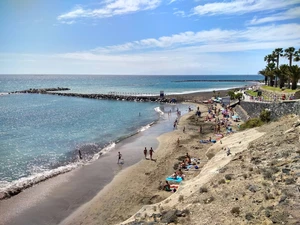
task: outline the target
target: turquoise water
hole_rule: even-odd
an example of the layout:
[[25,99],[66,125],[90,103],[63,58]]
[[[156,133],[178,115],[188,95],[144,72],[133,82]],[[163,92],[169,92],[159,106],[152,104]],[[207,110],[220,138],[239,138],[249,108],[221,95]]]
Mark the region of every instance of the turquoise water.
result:
[[[100,100],[33,94],[8,94],[0,96],[0,190],[8,187],[16,182],[29,177],[33,178],[38,175],[60,169],[65,171],[66,167],[76,167],[78,160],[78,149],[83,153],[84,162],[88,162],[98,157],[99,153],[107,151],[114,146],[114,143],[136,133],[149,128],[151,123],[162,119],[162,111],[176,110],[176,108],[183,109],[181,105],[173,106],[154,103]],[[161,89],[168,93],[185,93],[199,91],[225,89],[238,86],[252,85],[248,82],[173,82],[182,80],[195,79],[261,79],[260,76],[247,77],[227,76],[163,76],[48,76],[19,76],[1,75],[0,80],[0,93],[33,88],[70,87],[72,92],[85,93],[107,93],[112,91],[116,92],[145,93],[158,94]]]

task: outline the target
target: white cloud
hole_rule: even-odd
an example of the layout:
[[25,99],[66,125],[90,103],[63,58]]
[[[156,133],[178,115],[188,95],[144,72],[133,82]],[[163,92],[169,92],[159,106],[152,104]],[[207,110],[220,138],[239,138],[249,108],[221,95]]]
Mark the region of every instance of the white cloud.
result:
[[201,15],[207,15],[228,14],[243,14],[245,13],[254,12],[272,10],[280,10],[285,9],[290,6],[295,5],[300,3],[299,0],[234,0],[230,1],[225,1],[210,3],[205,4],[194,7],[192,11],[196,14]]
[[167,4],[171,4],[175,2],[176,1],[178,0],[169,0],[171,1]]
[[73,20],[69,21],[61,21],[61,23],[71,25],[75,23],[77,23]]
[[[292,46],[298,49],[300,46],[300,24],[287,24],[257,27],[250,27],[239,30],[228,30],[216,29],[193,32],[189,31],[159,38],[151,38],[125,43],[120,45],[106,46],[82,52],[70,52],[62,54],[48,55],[14,55],[0,54],[0,73],[28,73],[32,74],[36,73],[40,74],[46,72],[52,74],[58,73],[79,74],[177,74],[256,74],[258,70],[262,69],[265,65],[263,57],[274,49],[279,47],[286,48]],[[10,60],[11,62],[6,61],[1,64],[1,60]],[[24,61],[24,59],[33,61],[30,63]],[[286,62],[282,58],[281,63]]]
[[140,11],[150,10],[155,8],[158,7],[162,0],[108,0],[104,1],[101,8],[91,9],[85,9],[80,6],[78,6],[73,10],[67,13],[61,15],[56,18],[61,21],[66,20],[73,20],[79,18],[100,18],[111,17],[116,15],[120,15],[132,13]]
[[186,16],[186,15],[184,11],[180,10],[176,11],[172,14],[179,16],[184,17]]
[[297,7],[293,8],[281,13],[273,14],[272,16],[261,18],[256,18],[256,17],[252,19],[252,20],[248,23],[253,25],[255,24],[259,24],[271,22],[280,21],[291,19],[299,18],[300,16],[300,7]]
[[[99,48],[83,52],[71,52],[54,56],[68,61],[68,60],[95,65],[101,73],[118,74],[210,74],[241,73],[256,74],[258,70],[264,67],[265,63],[263,60],[264,55],[279,47],[286,48],[290,46],[300,47],[300,32],[294,32],[300,29],[300,24],[285,24],[260,27],[251,27],[241,30],[227,30],[215,29],[206,31],[194,32],[186,32],[154,39],[150,38],[118,45]],[[259,55],[253,54],[256,51],[265,51]],[[235,56],[242,54],[244,57]]]
[[[114,54],[120,52],[124,52],[144,50],[171,49],[189,46],[197,46],[205,49],[205,52],[228,51],[231,49],[234,51],[240,51],[248,49],[250,45],[255,49],[264,48],[262,45],[273,42],[280,42],[284,41],[287,42],[291,40],[295,41],[300,39],[300,24],[291,24],[275,25],[256,27],[250,27],[240,30],[223,30],[219,29],[205,30],[197,32],[193,32],[189,31],[169,36],[164,36],[156,39],[154,38],[144,39],[137,41],[130,42],[118,45],[101,47],[91,50],[91,52],[105,54]],[[241,46],[237,49],[235,48]]]

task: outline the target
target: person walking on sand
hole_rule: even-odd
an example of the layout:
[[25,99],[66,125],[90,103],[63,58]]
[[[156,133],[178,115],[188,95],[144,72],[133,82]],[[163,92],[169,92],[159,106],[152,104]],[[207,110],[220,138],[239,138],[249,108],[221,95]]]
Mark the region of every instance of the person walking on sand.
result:
[[154,151],[152,148],[152,146],[149,151],[150,159],[151,160],[152,160],[152,156]]
[[144,153],[145,159],[147,159],[147,148],[145,146]]
[[80,150],[78,150],[79,158],[81,161],[82,159],[82,154]]
[[118,160],[117,164],[119,164],[122,157],[122,155],[119,151],[118,154]]

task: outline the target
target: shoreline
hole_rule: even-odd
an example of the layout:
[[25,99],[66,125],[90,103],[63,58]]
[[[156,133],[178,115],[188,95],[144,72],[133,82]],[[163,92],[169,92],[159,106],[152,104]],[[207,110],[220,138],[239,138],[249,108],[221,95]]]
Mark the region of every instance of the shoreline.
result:
[[[206,99],[207,99],[207,98],[212,96],[212,93],[210,92],[200,92],[198,93],[197,93],[199,98],[200,97]],[[74,175],[71,175],[72,171],[68,173],[66,173],[66,177],[71,177]],[[229,90],[220,90],[220,92],[225,93],[229,92],[227,91]],[[45,183],[49,180],[44,181],[46,182],[40,182],[41,186],[45,186],[42,184]],[[186,98],[187,97],[189,98],[192,97],[187,95],[196,95],[194,94],[187,94]],[[137,163],[133,163],[133,166],[138,164],[142,161],[138,161]],[[123,142],[126,142],[126,138],[125,140],[122,140],[120,144]],[[61,179],[59,175],[58,177],[57,175],[57,179]],[[112,179],[116,177],[115,174],[112,178]],[[16,196],[11,199],[13,199],[19,196]],[[81,167],[78,169],[80,169],[85,167]],[[53,179],[49,179],[50,182]],[[47,201],[47,199],[44,199],[44,201]],[[36,185],[34,186],[40,186],[38,185],[40,184]],[[29,190],[32,188],[27,189]],[[190,103],[189,101],[188,105]],[[204,106],[205,108],[207,107],[205,106]],[[105,184],[104,188],[106,186]],[[51,192],[51,190],[48,191]],[[52,178],[55,179],[56,179],[56,178]],[[92,197],[94,196],[89,196]],[[0,223],[1,225],[1,220]],[[77,171],[76,169],[75,171]],[[62,180],[61,182],[63,182]],[[108,183],[110,183],[109,181]]]
[[[96,160],[102,155],[106,153],[105,150],[111,146],[111,144],[116,144],[126,139],[136,135],[140,132],[142,132],[144,127],[149,127],[150,128],[160,120],[158,119],[154,121],[141,127],[135,132],[131,134],[126,135],[120,140],[115,140],[106,144],[99,152],[95,153],[91,159],[87,161],[81,162],[70,162],[64,166],[60,166],[54,169],[48,170],[38,174],[18,179],[9,183],[9,186],[0,189],[0,201],[17,195],[24,190],[46,180],[71,171],[86,164],[91,163]],[[212,92],[199,92],[195,93],[181,94],[177,95],[179,97],[184,101],[190,99],[195,102],[198,102],[202,100],[207,99],[212,96]],[[216,93],[218,93],[222,96],[232,89],[224,90],[217,90]],[[195,96],[197,99],[199,100],[195,100]],[[32,90],[36,91],[35,89]],[[178,103],[181,104],[181,102]],[[98,158],[93,158],[96,157]]]
[[[93,162],[70,171],[39,183],[21,192],[17,195],[0,201],[0,210],[4,215],[0,220],[0,224],[24,224],[25,220],[29,224],[49,224],[49,221],[52,221],[51,216],[57,221],[53,224],[57,224],[62,220],[71,214],[76,208],[92,199],[95,195],[113,179],[115,175],[127,167],[139,162],[142,157],[140,146],[150,145],[156,148],[158,144],[156,137],[172,129],[172,124],[169,123],[169,119],[167,118],[160,123],[152,127],[127,138],[117,143],[113,149],[99,159]],[[124,151],[126,159],[126,163],[122,166],[115,164],[117,151]],[[63,206],[68,202],[68,207]],[[38,216],[34,216],[39,210]],[[18,212],[18,216],[12,212]]]
[[53,169],[46,170],[46,171],[18,179],[11,182],[6,186],[0,188],[0,202],[5,199],[11,198],[17,195],[23,191],[31,187],[47,180],[53,178],[62,174],[70,172],[76,169],[94,162],[114,148],[115,145],[144,131],[150,128],[160,120],[158,119],[150,123],[140,127],[137,131],[124,136],[111,142],[106,143],[99,151],[90,155],[89,159],[85,160],[77,161],[79,160],[67,162],[67,165],[62,165],[57,167]]

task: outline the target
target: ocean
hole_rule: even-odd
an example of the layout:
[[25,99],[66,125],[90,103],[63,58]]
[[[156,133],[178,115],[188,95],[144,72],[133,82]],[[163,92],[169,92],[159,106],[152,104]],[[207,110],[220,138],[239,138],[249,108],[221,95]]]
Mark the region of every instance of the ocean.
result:
[[[113,149],[116,143],[159,124],[167,118],[165,112],[170,110],[174,112],[178,109],[182,112],[186,110],[186,106],[181,104],[174,105],[146,102],[134,102],[107,100],[100,100],[36,94],[6,94],[15,91],[36,88],[46,88],[63,87],[70,88],[72,93],[97,93],[106,94],[113,92],[135,94],[146,94],[157,95],[162,91],[169,95],[209,91],[240,87],[253,84],[244,80],[262,80],[262,76],[256,75],[248,76],[134,76],[58,75],[0,75],[0,192],[14,186],[23,186],[72,169],[98,159],[102,154]],[[82,152],[83,160],[78,160],[78,149]],[[216,80],[205,82],[198,82],[194,80]],[[219,80],[228,80],[228,82],[216,82]],[[241,80],[240,82],[231,82],[230,80]]]

